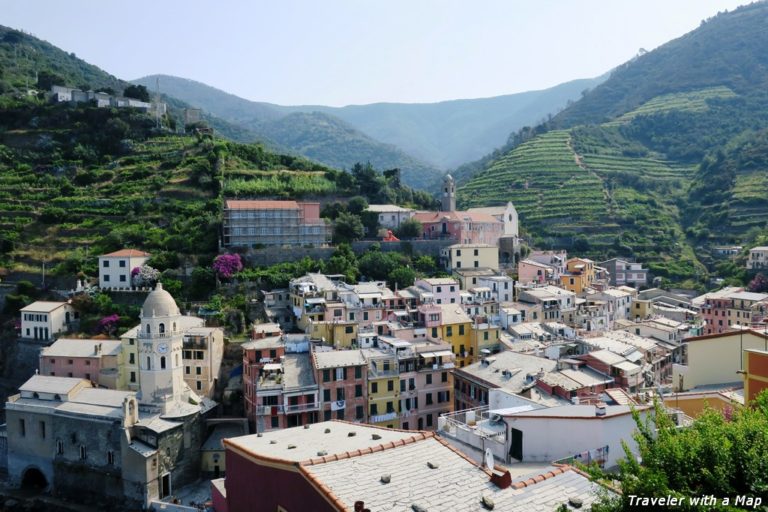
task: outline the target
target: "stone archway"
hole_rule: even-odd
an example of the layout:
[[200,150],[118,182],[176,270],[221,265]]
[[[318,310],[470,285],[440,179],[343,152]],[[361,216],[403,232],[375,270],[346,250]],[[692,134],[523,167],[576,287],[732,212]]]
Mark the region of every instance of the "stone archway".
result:
[[42,491],[48,487],[49,483],[46,477],[41,470],[33,466],[25,470],[22,477],[22,481],[21,485],[23,489]]

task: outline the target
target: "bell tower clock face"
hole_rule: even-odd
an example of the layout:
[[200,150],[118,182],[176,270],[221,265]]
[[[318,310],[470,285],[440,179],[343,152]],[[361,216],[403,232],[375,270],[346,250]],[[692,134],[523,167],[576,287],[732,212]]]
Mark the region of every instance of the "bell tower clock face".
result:
[[163,342],[163,343],[158,344],[156,349],[159,354],[164,354],[168,353],[169,348],[167,343]]

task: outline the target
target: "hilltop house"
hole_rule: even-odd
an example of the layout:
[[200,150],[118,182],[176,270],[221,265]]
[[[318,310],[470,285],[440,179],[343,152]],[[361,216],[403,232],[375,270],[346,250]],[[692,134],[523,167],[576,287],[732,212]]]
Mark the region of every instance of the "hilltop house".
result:
[[316,203],[278,200],[235,200],[229,199],[225,201],[223,215],[223,246],[228,247],[279,246],[323,246],[329,243],[331,235],[331,228],[320,216],[320,204]]
[[124,249],[99,256],[98,260],[99,274],[99,287],[103,289],[130,289],[132,286],[132,270],[143,265],[150,259],[151,255],[146,252],[134,249]]

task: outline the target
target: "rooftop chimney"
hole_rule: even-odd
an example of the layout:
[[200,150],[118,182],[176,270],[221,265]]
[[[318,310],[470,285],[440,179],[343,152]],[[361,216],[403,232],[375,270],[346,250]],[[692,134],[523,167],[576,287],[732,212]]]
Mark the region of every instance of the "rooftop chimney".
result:
[[510,472],[507,470],[492,469],[491,482],[501,489],[505,489],[511,486],[512,480]]

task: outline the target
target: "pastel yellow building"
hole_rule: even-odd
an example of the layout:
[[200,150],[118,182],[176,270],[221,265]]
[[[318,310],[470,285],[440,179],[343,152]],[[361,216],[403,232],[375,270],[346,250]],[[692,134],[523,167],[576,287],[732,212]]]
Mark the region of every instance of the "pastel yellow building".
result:
[[400,428],[400,383],[398,361],[394,354],[386,354],[373,349],[364,349],[363,353],[368,363],[368,400],[369,424],[391,428]]
[[488,268],[498,271],[499,268],[498,247],[486,244],[454,244],[441,250],[441,257],[444,267],[447,271],[451,271],[459,269],[484,268]]
[[427,324],[427,336],[431,339],[440,341],[441,340],[450,345],[454,354],[456,355],[456,364],[460,367],[470,364],[473,360],[473,356],[470,355],[470,350],[472,346],[472,321],[460,304],[444,304],[431,306],[439,311],[439,318],[438,322]]
[[352,321],[321,321],[319,322],[310,322],[308,325],[308,333],[311,339],[323,339],[324,343],[339,348],[351,348],[353,344],[357,341],[359,323]]
[[585,289],[590,287],[595,280],[595,266],[594,261],[584,258],[571,258],[566,263],[566,272],[560,276],[561,286],[566,289],[577,294],[583,292]]
[[474,323],[471,325],[470,346],[470,359],[474,362],[479,360],[486,354],[497,352],[500,344],[500,326],[487,323]]

